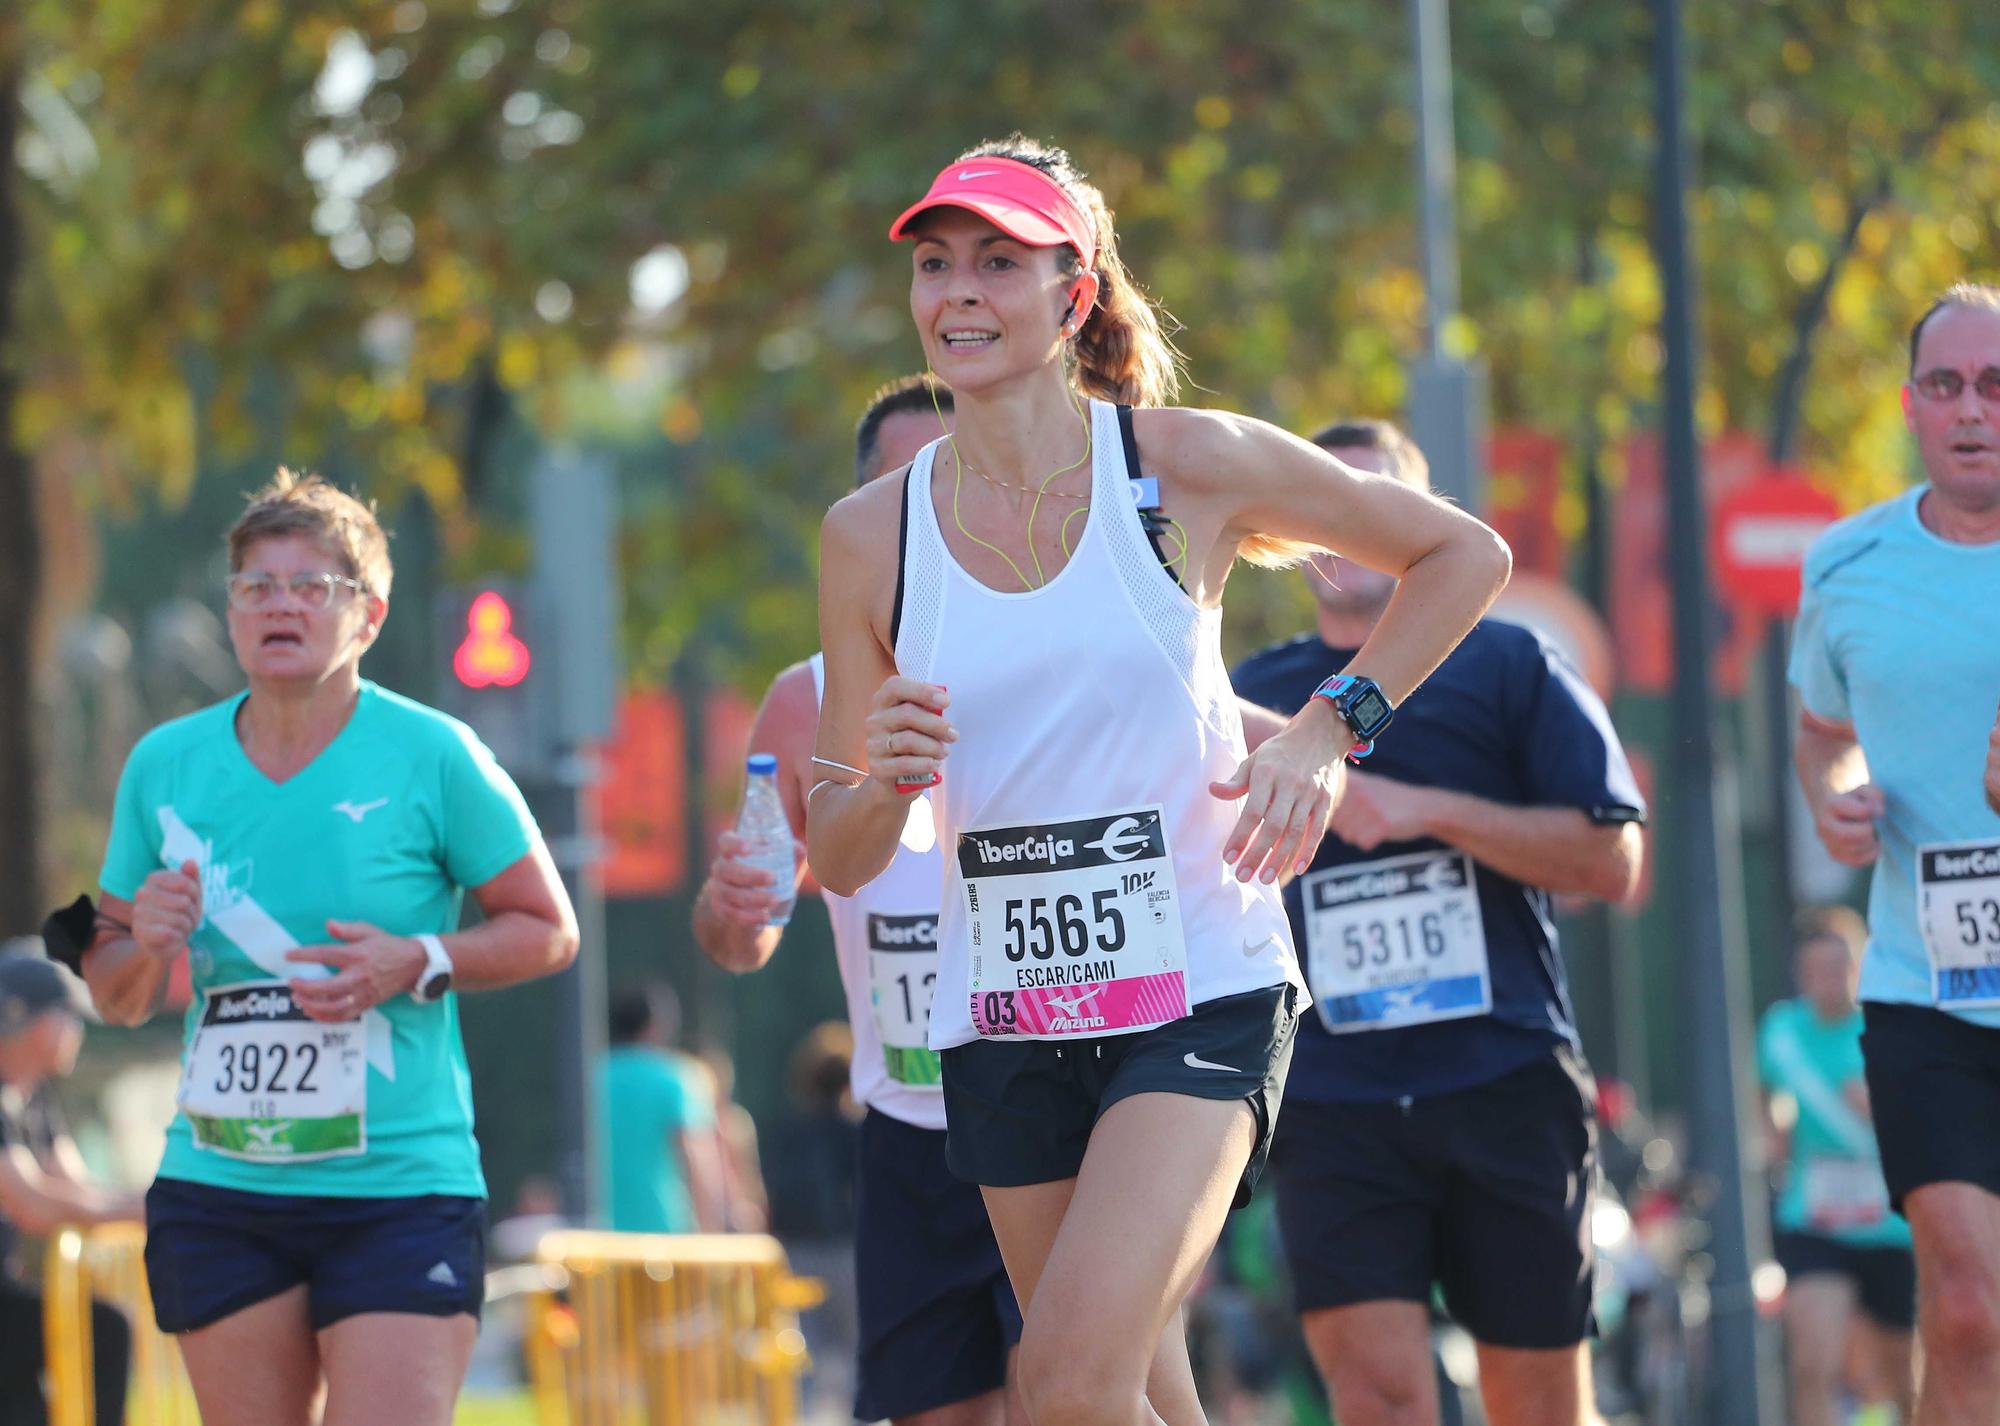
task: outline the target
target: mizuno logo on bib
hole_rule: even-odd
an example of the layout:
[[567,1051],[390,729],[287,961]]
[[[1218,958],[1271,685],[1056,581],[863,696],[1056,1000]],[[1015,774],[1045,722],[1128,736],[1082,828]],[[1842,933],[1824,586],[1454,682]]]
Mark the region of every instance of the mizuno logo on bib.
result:
[[970,1012],[976,1032],[985,1037],[1085,1038],[1153,1028],[1189,1015],[1186,951],[1174,874],[1158,806],[1053,823],[973,828],[960,833],[955,851],[970,940]]
[[1465,853],[1441,849],[1310,872],[1301,882],[1309,986],[1324,1025],[1333,1034],[1396,1028],[1485,1014],[1492,1009],[1491,973],[1472,861]]
[[1919,924],[1929,955],[1935,1004],[1946,1010],[2000,1007],[2000,841],[1925,844],[1917,847],[1917,911]]
[[301,1162],[362,1154],[366,1147],[367,1030],[362,1020],[327,1024],[306,1018],[282,980],[207,989],[182,1078],[180,1101],[198,1148],[257,1162]]

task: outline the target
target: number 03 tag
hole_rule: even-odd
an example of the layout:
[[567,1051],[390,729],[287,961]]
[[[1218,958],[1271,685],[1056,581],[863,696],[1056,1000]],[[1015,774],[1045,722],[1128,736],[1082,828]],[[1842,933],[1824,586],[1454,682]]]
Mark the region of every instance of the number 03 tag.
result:
[[284,981],[246,983],[208,991],[184,1067],[180,1100],[198,1148],[249,1161],[295,1163],[362,1154],[366,1147],[365,1119],[367,1078],[366,1029],[361,1020],[331,1024],[310,1020],[296,1005]]

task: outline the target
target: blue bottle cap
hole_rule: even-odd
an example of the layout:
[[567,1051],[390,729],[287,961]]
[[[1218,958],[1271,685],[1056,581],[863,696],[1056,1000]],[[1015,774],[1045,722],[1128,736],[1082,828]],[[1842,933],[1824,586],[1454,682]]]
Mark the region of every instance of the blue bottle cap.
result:
[[752,774],[776,774],[778,764],[775,755],[767,753],[758,753],[749,755],[747,762],[748,771]]

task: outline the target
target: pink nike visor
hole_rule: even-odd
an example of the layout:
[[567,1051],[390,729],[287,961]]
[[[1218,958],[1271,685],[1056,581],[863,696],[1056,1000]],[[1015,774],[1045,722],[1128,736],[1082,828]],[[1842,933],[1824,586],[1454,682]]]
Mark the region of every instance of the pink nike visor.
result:
[[910,223],[927,210],[946,206],[959,207],[978,214],[1015,239],[1032,246],[1070,245],[1078,252],[1085,272],[1093,269],[1095,253],[1094,226],[1086,212],[1058,182],[1031,165],[1007,158],[981,157],[952,164],[938,174],[924,198],[901,214],[888,232],[892,241],[910,237]]

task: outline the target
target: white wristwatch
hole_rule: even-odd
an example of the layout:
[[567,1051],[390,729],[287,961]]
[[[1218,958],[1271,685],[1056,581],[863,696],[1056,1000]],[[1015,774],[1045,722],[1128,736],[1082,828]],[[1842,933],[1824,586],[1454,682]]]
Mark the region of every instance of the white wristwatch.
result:
[[436,934],[424,933],[414,936],[425,952],[426,964],[410,994],[417,1004],[433,1004],[451,991],[453,979],[453,963],[440,937]]

